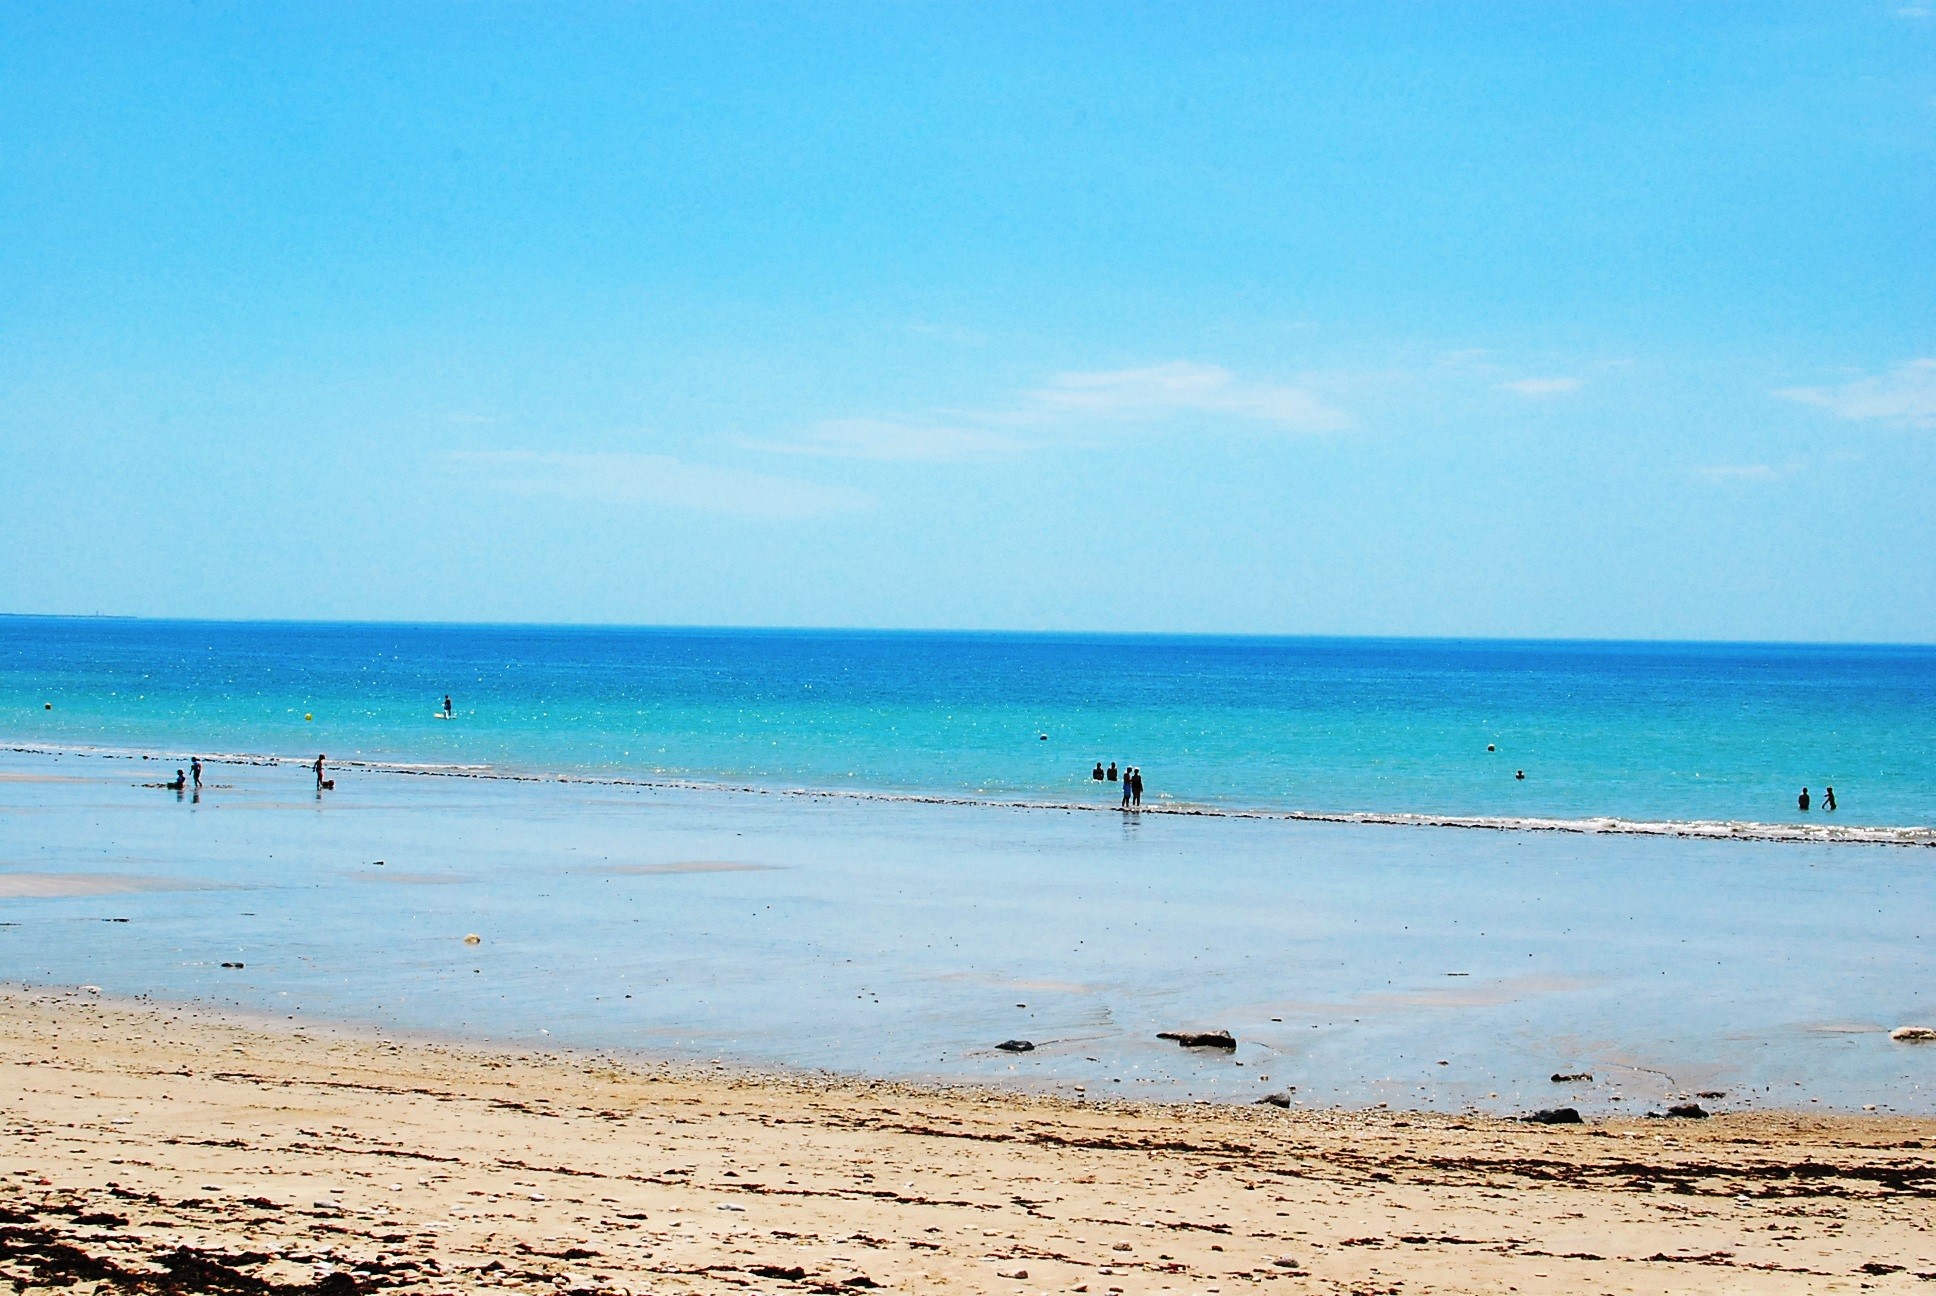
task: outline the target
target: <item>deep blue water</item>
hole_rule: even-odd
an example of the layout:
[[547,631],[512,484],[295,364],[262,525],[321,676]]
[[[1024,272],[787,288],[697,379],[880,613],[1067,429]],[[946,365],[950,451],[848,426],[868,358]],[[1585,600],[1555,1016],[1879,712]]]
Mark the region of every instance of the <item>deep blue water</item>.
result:
[[[502,770],[1056,800],[1114,800],[1088,776],[1096,761],[1141,766],[1153,804],[1514,817],[1796,821],[1796,790],[1834,785],[1843,824],[1904,825],[1936,821],[1936,649],[1926,647],[1155,637],[591,628],[219,623],[0,617],[0,738],[11,744],[298,756],[485,765]],[[448,691],[458,718],[433,717]]]

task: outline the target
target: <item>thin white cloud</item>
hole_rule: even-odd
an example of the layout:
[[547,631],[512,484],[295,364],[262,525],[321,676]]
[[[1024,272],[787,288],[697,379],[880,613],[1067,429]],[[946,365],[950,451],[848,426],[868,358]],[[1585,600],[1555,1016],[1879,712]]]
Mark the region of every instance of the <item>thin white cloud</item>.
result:
[[1029,393],[1029,403],[1039,412],[1055,415],[1134,421],[1154,421],[1186,413],[1227,415],[1296,432],[1338,431],[1351,425],[1348,416],[1301,387],[1243,380],[1220,366],[1179,361],[1143,368],[1058,374],[1047,386]]
[[873,497],[849,488],[680,460],[669,456],[639,453],[578,453],[499,451],[453,453],[453,467],[473,474],[488,487],[508,493],[632,505],[646,504],[750,518],[800,519],[872,508]]
[[798,456],[905,461],[937,461],[1006,457],[1052,446],[1100,444],[1098,424],[1161,424],[1194,414],[1227,424],[1233,420],[1283,432],[1318,433],[1349,428],[1351,418],[1302,387],[1244,380],[1222,367],[1179,361],[1145,368],[1060,373],[1022,396],[1009,408],[976,412],[938,411],[930,417],[826,420],[789,441],[747,441],[750,448]]
[[1013,454],[1027,447],[1015,437],[978,428],[892,420],[848,419],[823,421],[813,427],[797,442],[753,442],[752,447],[778,453],[818,457],[902,461],[933,461],[996,457]]
[[1785,388],[1774,393],[1787,399],[1824,408],[1847,420],[1872,421],[1918,428],[1936,428],[1936,358],[1919,358],[1908,362],[1883,375],[1866,377],[1836,386]]
[[1576,392],[1582,385],[1582,380],[1568,376],[1528,378],[1498,384],[1499,389],[1507,391],[1526,399],[1544,399]]
[[1763,463],[1749,464],[1723,464],[1698,466],[1690,470],[1694,475],[1703,479],[1716,482],[1769,481],[1786,474],[1786,469]]

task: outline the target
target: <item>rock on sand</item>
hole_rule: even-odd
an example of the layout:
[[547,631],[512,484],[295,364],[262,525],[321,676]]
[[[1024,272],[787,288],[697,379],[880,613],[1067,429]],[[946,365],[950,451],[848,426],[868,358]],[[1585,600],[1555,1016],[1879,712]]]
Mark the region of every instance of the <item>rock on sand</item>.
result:
[[1237,1041],[1227,1029],[1214,1032],[1159,1032],[1157,1038],[1171,1040],[1186,1048],[1209,1048],[1233,1051],[1237,1048]]

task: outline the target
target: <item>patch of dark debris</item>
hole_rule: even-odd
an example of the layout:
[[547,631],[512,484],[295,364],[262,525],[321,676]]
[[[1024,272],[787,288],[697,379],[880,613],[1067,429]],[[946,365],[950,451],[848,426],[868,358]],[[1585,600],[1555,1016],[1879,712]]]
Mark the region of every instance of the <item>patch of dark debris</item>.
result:
[[95,1255],[63,1236],[58,1229],[44,1224],[0,1224],[0,1275],[18,1292],[33,1287],[64,1287],[88,1281],[119,1292],[182,1296],[358,1296],[392,1284],[382,1266],[354,1275],[339,1270],[305,1284],[277,1283],[251,1274],[248,1269],[268,1263],[274,1258],[260,1253],[222,1254],[180,1245],[147,1256],[148,1267],[136,1268],[115,1258]]
[[[400,1259],[341,1260],[329,1255],[219,1251],[171,1242],[165,1245],[125,1232],[129,1218],[88,1203],[83,1196],[0,1205],[0,1282],[18,1292],[33,1288],[70,1287],[82,1282],[98,1284],[99,1290],[153,1296],[365,1296],[380,1289],[440,1277],[437,1261]],[[311,1282],[281,1282],[254,1272],[275,1263],[320,1267],[326,1270]],[[170,1203],[154,1195],[108,1185],[107,1196],[175,1210],[196,1202]],[[248,1202],[256,1210],[279,1208],[265,1198]]]

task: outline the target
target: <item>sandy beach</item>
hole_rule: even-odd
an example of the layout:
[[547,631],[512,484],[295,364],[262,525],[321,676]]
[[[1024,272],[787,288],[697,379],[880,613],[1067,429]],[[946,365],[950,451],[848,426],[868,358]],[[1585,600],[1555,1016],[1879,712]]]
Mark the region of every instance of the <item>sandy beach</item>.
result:
[[1,1274],[19,1289],[276,1292],[561,1290],[615,1292],[1123,1292],[1577,1292],[1913,1290],[1936,1278],[1934,1121],[1899,1117],[1754,1114],[1545,1127],[1486,1117],[1112,1102],[656,1065],[589,1052],[512,1052],[59,991],[13,989],[0,996]]

